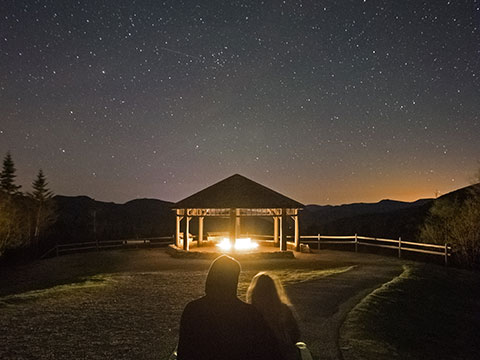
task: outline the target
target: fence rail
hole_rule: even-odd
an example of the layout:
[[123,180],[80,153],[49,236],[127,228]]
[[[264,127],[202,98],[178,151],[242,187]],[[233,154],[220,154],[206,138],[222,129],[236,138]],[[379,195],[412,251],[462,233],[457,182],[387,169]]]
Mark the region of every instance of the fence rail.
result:
[[45,258],[53,253],[57,256],[67,253],[90,250],[99,250],[142,245],[146,246],[150,246],[154,245],[159,246],[172,244],[174,240],[174,236],[167,236],[165,237],[153,237],[137,239],[129,239],[109,240],[101,241],[81,242],[61,244],[56,245],[41,256],[41,259]]
[[[315,235],[306,235],[300,236],[300,243],[305,244],[316,244],[319,251],[322,245],[352,244],[357,253],[359,246],[386,248],[398,251],[398,257],[401,258],[403,251],[414,252],[432,255],[443,256],[445,265],[447,265],[452,252],[452,247],[448,244],[441,245],[404,241],[401,238],[397,239],[390,239],[370,237],[356,235],[340,236],[327,236],[319,234]],[[164,237],[154,237],[138,239],[128,239],[72,243],[64,244],[60,244],[47,251],[41,258],[42,259],[50,255],[55,252],[56,257],[65,253],[88,250],[97,250],[120,247],[130,247],[134,245],[139,245],[150,246],[155,245],[159,246],[168,245],[174,243],[174,236],[168,236]],[[273,242],[273,236],[269,235],[246,234],[248,237],[269,242]],[[292,236],[287,236],[288,239],[292,239]]]
[[[452,247],[448,244],[443,245],[422,243],[407,241],[403,241],[401,238],[397,239],[392,239],[369,237],[356,235],[344,236],[327,236],[318,234],[316,235],[312,235],[300,236],[300,243],[307,244],[316,244],[318,249],[320,250],[322,244],[353,244],[355,248],[355,252],[357,252],[359,246],[375,247],[392,249],[398,251],[398,257],[401,258],[403,251],[423,253],[426,254],[443,256],[445,265],[448,265],[448,260],[452,252]],[[287,236],[287,238],[292,238],[292,236]]]
[[273,235],[258,234],[254,234],[246,233],[245,234],[241,234],[240,237],[244,238],[249,238],[259,240],[263,240],[267,241],[272,240],[273,242]]

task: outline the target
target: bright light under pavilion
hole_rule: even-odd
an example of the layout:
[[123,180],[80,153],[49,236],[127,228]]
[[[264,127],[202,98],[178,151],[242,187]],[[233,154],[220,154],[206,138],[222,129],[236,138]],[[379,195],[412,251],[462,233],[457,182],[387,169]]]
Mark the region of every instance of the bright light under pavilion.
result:
[[[298,211],[302,209],[304,205],[241,175],[236,174],[178,202],[173,206],[176,213],[176,228],[175,243],[176,247],[189,251],[192,244],[200,248],[205,241],[204,230],[204,222],[207,217],[229,218],[229,230],[227,236],[219,236],[215,244],[220,251],[227,252],[255,251],[258,247],[258,243],[240,233],[242,217],[273,217],[273,245],[279,247],[281,251],[287,251],[287,232],[289,219],[293,219],[294,227],[291,245],[298,250],[299,244],[299,230]],[[198,230],[195,242],[190,235],[185,242],[183,234],[193,234],[190,222],[194,217],[198,217]]]

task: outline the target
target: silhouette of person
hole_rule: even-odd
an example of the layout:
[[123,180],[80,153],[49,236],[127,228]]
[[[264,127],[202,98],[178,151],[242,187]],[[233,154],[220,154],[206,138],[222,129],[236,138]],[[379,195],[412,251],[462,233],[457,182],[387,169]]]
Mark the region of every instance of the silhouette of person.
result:
[[300,359],[300,352],[296,345],[300,338],[300,333],[298,324],[290,307],[291,305],[289,300],[285,293],[284,289],[279,280],[263,272],[256,275],[252,280],[247,293],[247,302],[251,303],[263,316],[269,326],[273,331],[282,354],[286,360],[295,360]]
[[279,351],[274,335],[259,312],[253,306],[238,299],[237,293],[238,278],[241,270],[240,264],[234,259],[223,254],[212,262],[207,276],[204,296],[187,304],[181,317],[177,359],[184,360],[278,360],[283,358]]

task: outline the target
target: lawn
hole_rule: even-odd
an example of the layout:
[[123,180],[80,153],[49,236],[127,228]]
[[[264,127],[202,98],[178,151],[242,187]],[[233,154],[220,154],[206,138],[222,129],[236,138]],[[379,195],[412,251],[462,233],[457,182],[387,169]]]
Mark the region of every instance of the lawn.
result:
[[400,276],[382,286],[363,299],[349,314],[342,328],[340,342],[343,349],[344,360],[369,359],[478,359],[480,352],[479,336],[480,332],[480,274],[463,270],[447,268],[425,264],[404,265],[404,271]]

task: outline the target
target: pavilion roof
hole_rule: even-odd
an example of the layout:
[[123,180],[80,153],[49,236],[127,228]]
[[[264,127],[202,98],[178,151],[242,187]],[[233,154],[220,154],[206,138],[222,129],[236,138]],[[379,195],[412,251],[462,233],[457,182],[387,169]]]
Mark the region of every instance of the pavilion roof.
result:
[[253,181],[239,174],[235,174],[204,189],[174,204],[173,208],[179,209],[188,208],[247,208],[251,209],[260,208],[303,208],[304,205],[277,192]]

